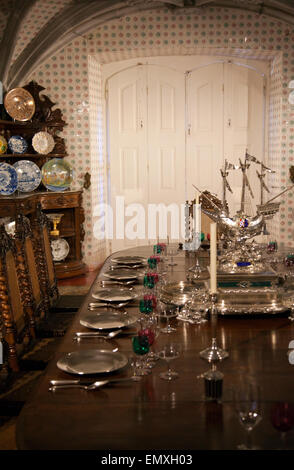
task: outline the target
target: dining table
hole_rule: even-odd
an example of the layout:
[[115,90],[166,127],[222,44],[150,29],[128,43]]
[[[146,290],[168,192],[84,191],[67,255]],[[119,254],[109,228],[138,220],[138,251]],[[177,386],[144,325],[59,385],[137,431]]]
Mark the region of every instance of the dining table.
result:
[[[16,431],[17,447],[21,450],[154,450],[234,450],[246,448],[250,436],[250,447],[258,449],[294,449],[293,415],[294,399],[294,364],[290,364],[289,345],[294,338],[294,323],[290,321],[288,313],[273,315],[218,315],[216,329],[217,344],[228,352],[228,357],[216,364],[217,370],[223,374],[221,396],[217,399],[208,398],[203,374],[212,369],[212,364],[200,357],[200,352],[210,346],[212,338],[212,320],[208,310],[207,321],[199,324],[183,321],[175,317],[170,320],[175,330],[168,334],[160,331],[154,342],[154,351],[160,351],[163,346],[172,342],[182,345],[180,355],[172,363],[172,368],[177,371],[178,377],[173,380],[163,380],[160,374],[168,368],[165,360],[159,358],[149,374],[145,375],[138,381],[113,381],[96,390],[87,390],[76,388],[49,390],[51,380],[80,379],[87,382],[130,377],[133,373],[132,364],[133,355],[132,340],[137,333],[139,323],[123,329],[122,333],[111,339],[92,337],[75,340],[75,333],[91,331],[80,322],[87,315],[89,303],[94,302],[93,294],[101,288],[101,281],[108,279],[105,275],[113,263],[113,259],[122,256],[141,256],[146,259],[153,254],[153,246],[141,246],[114,253],[107,258],[49,364],[32,394],[22,409],[17,421]],[[78,377],[59,368],[56,363],[69,353],[81,352],[90,349],[117,351],[127,357],[127,364],[114,372]],[[197,260],[205,268],[209,261],[209,253],[201,247],[196,253],[179,250],[174,257],[175,266],[170,266],[167,259],[164,264],[165,268],[165,283],[186,281],[189,270]],[[252,383],[259,391],[258,401],[260,405],[258,422],[252,430],[241,424],[237,396],[246,383]],[[140,316],[139,302],[142,291],[142,276],[130,291],[139,295],[126,306],[126,312]],[[159,327],[164,327],[164,320],[159,318]],[[147,264],[141,274],[148,271]]]

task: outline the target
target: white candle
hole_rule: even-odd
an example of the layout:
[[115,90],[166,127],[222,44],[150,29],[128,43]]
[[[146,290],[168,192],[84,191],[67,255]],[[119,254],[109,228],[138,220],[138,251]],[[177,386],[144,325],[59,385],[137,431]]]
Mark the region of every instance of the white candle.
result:
[[201,234],[201,206],[199,203],[199,194],[197,191],[196,198],[196,203],[194,215],[195,219],[195,232]]
[[217,224],[215,223],[211,223],[210,226],[210,291],[212,294],[217,292]]

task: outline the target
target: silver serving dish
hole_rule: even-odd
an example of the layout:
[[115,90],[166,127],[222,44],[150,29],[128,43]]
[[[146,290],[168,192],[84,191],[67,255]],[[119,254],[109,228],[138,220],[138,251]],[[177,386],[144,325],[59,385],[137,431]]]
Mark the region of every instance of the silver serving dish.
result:
[[124,265],[145,265],[147,261],[147,259],[143,257],[139,256],[120,256],[115,258],[112,258],[111,262],[119,264]]
[[80,320],[80,324],[88,328],[100,330],[109,329],[114,329],[128,327],[136,323],[139,317],[133,314],[115,311],[111,312],[107,311],[103,312],[90,312],[84,315]]
[[82,375],[105,373],[113,372],[123,368],[128,364],[128,360],[126,356],[119,352],[106,350],[90,349],[92,350],[82,350],[68,353],[57,361],[57,367],[63,371],[73,374]]
[[251,314],[273,314],[286,312],[289,308],[289,306],[283,297],[283,293],[277,289],[265,288],[255,289],[251,288],[245,289],[240,289],[234,288],[232,289],[218,289],[218,298],[217,307],[218,313],[222,315]]
[[138,295],[131,291],[117,288],[110,288],[108,289],[104,289],[98,290],[92,294],[92,297],[98,300],[104,301],[107,302],[125,302],[130,301],[138,297]]
[[115,280],[121,281],[128,280],[134,280],[138,279],[138,274],[135,270],[124,268],[126,269],[116,269],[110,270],[102,274],[106,277]]
[[182,281],[178,282],[172,282],[167,284],[162,287],[160,295],[160,300],[164,303],[173,305],[180,306],[184,305],[191,297],[193,292],[199,290],[204,289],[204,283],[202,282],[195,283],[187,281]]

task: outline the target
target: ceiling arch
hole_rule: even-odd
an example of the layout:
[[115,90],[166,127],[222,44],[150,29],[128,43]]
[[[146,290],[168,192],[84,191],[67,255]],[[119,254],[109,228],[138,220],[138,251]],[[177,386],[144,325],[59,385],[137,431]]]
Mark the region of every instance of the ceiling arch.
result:
[[250,11],[285,21],[294,27],[294,4],[292,0],[179,0],[62,0],[59,12],[48,20],[40,29],[14,60],[14,52],[17,45],[18,35],[27,14],[34,4],[53,3],[57,0],[0,0],[0,7],[8,4],[10,12],[1,44],[1,50],[5,50],[0,59],[0,74],[4,87],[8,89],[21,84],[32,71],[79,35],[83,35],[98,26],[108,21],[119,18],[138,11],[149,10],[165,6],[169,8],[184,11],[202,12],[208,7],[219,7],[239,9]]

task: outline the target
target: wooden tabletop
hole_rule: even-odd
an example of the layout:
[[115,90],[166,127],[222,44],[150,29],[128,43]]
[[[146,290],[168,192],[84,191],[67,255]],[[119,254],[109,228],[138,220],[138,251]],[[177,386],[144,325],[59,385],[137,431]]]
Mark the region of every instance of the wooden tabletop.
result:
[[[110,263],[108,259],[73,322],[30,401],[24,406],[17,423],[17,444],[19,449],[114,450],[180,449],[184,450],[201,449],[235,449],[246,440],[246,433],[239,423],[233,396],[243,378],[250,380],[261,386],[262,420],[252,432],[252,445],[265,449],[294,448],[294,432],[292,428],[283,439],[272,423],[272,409],[279,402],[294,403],[294,366],[289,363],[287,354],[289,342],[294,338],[294,325],[287,317],[241,318],[222,317],[218,319],[218,343],[229,352],[229,358],[218,364],[218,369],[224,374],[222,399],[220,403],[206,401],[204,390],[204,380],[198,377],[210,368],[209,364],[199,357],[199,352],[211,344],[211,326],[210,321],[200,325],[194,325],[174,319],[177,331],[169,335],[160,333],[156,341],[158,348],[168,341],[176,340],[182,344],[182,355],[171,364],[179,373],[179,378],[170,382],[160,379],[159,374],[166,369],[166,364],[160,359],[150,374],[137,383],[130,382],[117,384],[89,392],[77,389],[60,390],[53,393],[48,391],[49,380],[73,378],[68,374],[59,370],[56,365],[57,360],[67,352],[98,348],[117,349],[128,356],[132,355],[131,338],[124,336],[112,341],[89,339],[77,343],[72,340],[75,331],[87,331],[80,324],[80,318],[87,310],[88,302],[93,301],[91,292],[97,288],[97,281],[103,278],[103,273]],[[174,258],[178,265],[169,269],[169,279],[185,280],[188,267],[193,263],[193,259],[182,252]],[[125,254],[151,255],[151,247],[143,247],[122,252]],[[131,375],[131,369],[129,365],[122,371],[112,374],[119,377]],[[138,306],[133,306],[129,311],[138,312]]]

